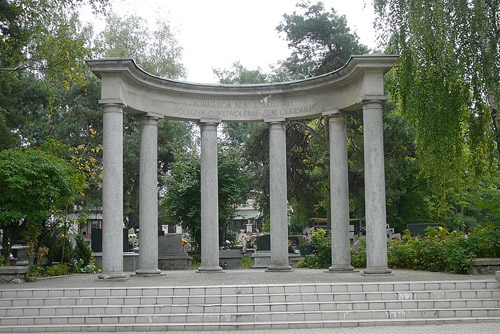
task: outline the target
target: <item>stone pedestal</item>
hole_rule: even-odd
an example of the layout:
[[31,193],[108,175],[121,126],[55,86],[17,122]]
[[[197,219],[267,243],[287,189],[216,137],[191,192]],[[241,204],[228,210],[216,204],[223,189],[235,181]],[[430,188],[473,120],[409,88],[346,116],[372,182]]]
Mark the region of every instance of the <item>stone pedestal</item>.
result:
[[286,150],[286,130],[284,120],[274,120],[270,122],[269,146],[270,184],[270,221],[271,243],[271,264],[266,271],[291,271],[291,267],[288,260],[288,246],[287,187]]
[[218,221],[219,217],[218,212],[218,179],[217,156],[217,127],[218,123],[214,121],[204,121],[200,123],[201,135],[201,265],[197,272],[219,272],[223,270],[219,265],[219,232]]
[[383,120],[382,105],[381,101],[371,100],[364,103],[363,108],[364,153],[365,195],[366,237],[366,245],[367,267],[363,272],[364,275],[382,275],[391,274],[391,270],[388,268],[387,257],[386,211],[385,181],[384,160],[383,135]]

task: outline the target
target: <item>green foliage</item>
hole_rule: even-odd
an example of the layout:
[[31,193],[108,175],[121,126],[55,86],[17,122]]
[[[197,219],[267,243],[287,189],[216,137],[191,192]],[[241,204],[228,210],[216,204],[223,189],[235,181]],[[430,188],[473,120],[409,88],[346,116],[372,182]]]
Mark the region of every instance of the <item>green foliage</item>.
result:
[[318,229],[312,233],[311,241],[313,246],[313,255],[305,257],[305,262],[300,265],[305,267],[316,268],[328,268],[331,264],[331,240],[330,236],[327,236],[324,229]]
[[401,240],[393,240],[389,242],[388,253],[388,261],[390,266],[394,268],[406,268],[418,270],[443,271],[450,271],[458,273],[469,273],[472,267],[474,258],[479,257],[496,257],[500,256],[500,249],[498,239],[492,239],[500,235],[500,225],[496,223],[490,223],[483,226],[479,226],[467,235],[465,233],[455,231],[449,232],[441,227],[435,228],[429,227],[426,231],[425,237],[411,237],[409,231],[405,231]]
[[[34,243],[35,251],[38,247],[37,240],[41,233],[43,224],[52,215],[62,215],[64,210],[72,206],[78,193],[82,191],[85,185],[85,177],[71,164],[60,158],[39,149],[32,148],[21,150],[5,150],[0,152],[0,208],[0,226],[4,229],[3,254],[7,259],[10,252],[11,229],[23,228],[27,233],[28,242]],[[20,226],[21,221],[24,225]]]
[[[195,242],[201,244],[201,199],[200,195],[201,183],[201,170],[199,158],[195,152],[186,152],[182,154],[178,154],[176,160],[171,167],[171,172],[164,177],[166,188],[166,193],[160,205],[160,213],[164,220],[171,222],[181,223],[183,227],[189,229]],[[248,177],[244,170],[244,162],[242,158],[234,148],[219,149],[218,156],[218,177],[219,231],[220,235],[219,240],[221,244],[226,240],[225,235],[226,229],[234,214],[236,205],[244,203],[248,192]]]
[[100,35],[97,42],[100,56],[110,58],[114,57],[125,58],[134,58],[144,70],[154,75],[174,79],[185,76],[185,70],[183,65],[179,61],[181,57],[182,48],[178,44],[167,22],[160,18],[156,20],[155,30],[150,31],[147,23],[145,19],[135,15],[121,17],[113,13],[109,13],[106,18],[106,26],[104,31]]
[[469,239],[472,249],[473,253],[479,258],[487,258],[500,257],[500,222],[497,221],[496,223],[488,223],[479,226],[474,229],[473,232],[468,235]]
[[282,23],[276,29],[285,34],[289,47],[292,51],[291,55],[282,65],[291,78],[295,79],[315,76],[330,72],[343,66],[352,54],[365,54],[369,50],[359,43],[357,35],[349,30],[345,16],[338,16],[335,10],[326,11],[322,1],[311,5],[311,1],[302,1],[297,4],[300,13],[284,14]]
[[249,256],[243,256],[240,261],[240,267],[243,269],[250,269],[252,267],[253,263],[252,258]]
[[[402,55],[394,70],[394,84],[388,85],[391,98],[397,101],[399,110],[415,130],[416,152],[422,174],[428,181],[431,193],[428,199],[434,203],[432,209],[438,217],[443,218],[455,211],[467,210],[469,189],[483,173],[497,173],[500,149],[500,128],[498,120],[498,111],[500,72],[500,45],[498,41],[500,1],[404,0],[377,0],[374,5],[379,16],[378,25],[388,43],[388,52]],[[462,217],[456,217],[455,226],[464,224]],[[473,194],[477,199],[481,194]]]
[[82,236],[78,235],[76,238],[76,243],[75,247],[73,251],[73,259],[78,261],[81,267],[84,267],[90,264],[91,264],[93,258],[92,257],[92,251],[90,246],[86,244]]
[[365,238],[358,238],[356,241],[355,247],[351,247],[351,265],[354,267],[358,268],[362,268],[366,267],[366,242]]
[[73,258],[73,248],[71,243],[69,239],[63,234],[56,234],[53,239],[51,246],[47,255],[47,260],[48,264],[57,262],[64,263],[70,263]]

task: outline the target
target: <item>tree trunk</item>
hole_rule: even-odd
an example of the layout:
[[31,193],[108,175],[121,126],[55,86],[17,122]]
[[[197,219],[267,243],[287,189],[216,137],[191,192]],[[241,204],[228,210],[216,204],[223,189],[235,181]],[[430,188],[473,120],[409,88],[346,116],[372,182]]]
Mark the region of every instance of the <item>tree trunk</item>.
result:
[[498,116],[498,108],[496,98],[494,94],[490,94],[489,96],[490,112],[493,124],[495,137],[495,141],[497,146],[497,150],[499,154],[499,158],[500,156],[500,120]]

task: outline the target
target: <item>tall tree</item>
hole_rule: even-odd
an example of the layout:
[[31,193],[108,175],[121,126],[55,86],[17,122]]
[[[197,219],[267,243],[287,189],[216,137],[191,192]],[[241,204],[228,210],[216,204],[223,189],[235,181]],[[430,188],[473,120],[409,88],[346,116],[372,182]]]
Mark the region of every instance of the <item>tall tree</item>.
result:
[[433,187],[435,195],[445,213],[453,199],[459,202],[464,199],[455,197],[470,187],[468,174],[478,175],[498,168],[500,148],[500,131],[498,115],[498,103],[500,96],[500,1],[496,0],[443,0],[375,0],[375,7],[378,14],[381,32],[388,42],[388,52],[401,54],[401,58],[395,68],[396,83],[390,93],[397,101],[401,112],[415,129],[418,158],[422,171]]
[[[145,71],[154,75],[171,79],[177,79],[185,75],[185,69],[181,62],[181,55],[182,49],[178,44],[167,22],[158,19],[153,28],[148,27],[146,20],[136,15],[121,17],[111,12],[106,16],[106,26],[103,32],[99,35],[96,43],[99,57],[133,58]],[[124,217],[126,226],[130,228],[138,226],[139,222],[138,202],[139,196],[139,131],[140,123],[138,119],[130,115],[126,115],[124,119]],[[162,175],[170,169],[170,164],[175,160],[175,150],[185,150],[191,143],[191,132],[192,124],[184,122],[160,120],[158,124],[158,164]],[[163,178],[159,178],[161,188],[163,185]]]
[[103,57],[134,58],[145,71],[154,75],[171,79],[177,79],[185,76],[185,69],[181,62],[181,57],[182,49],[179,45],[167,21],[157,19],[153,30],[150,29],[145,19],[139,16],[134,15],[121,17],[110,11],[106,17],[106,26],[103,32],[99,36],[97,44],[99,50],[98,55]]
[[313,3],[309,0],[304,0],[295,5],[301,11],[283,15],[283,21],[278,25],[277,30],[285,34],[291,50],[291,55],[283,64],[291,77],[295,79],[315,76],[330,72],[339,68],[345,64],[351,55],[357,55],[367,53],[369,48],[359,43],[357,35],[351,32],[344,15],[339,16],[333,7],[328,12],[322,2]]

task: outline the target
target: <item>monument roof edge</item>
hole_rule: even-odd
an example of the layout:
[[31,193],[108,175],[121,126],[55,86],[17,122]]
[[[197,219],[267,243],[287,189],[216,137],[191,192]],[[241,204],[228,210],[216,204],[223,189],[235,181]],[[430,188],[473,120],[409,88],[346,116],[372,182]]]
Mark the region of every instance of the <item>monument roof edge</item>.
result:
[[156,76],[145,71],[132,58],[114,58],[94,59],[86,60],[86,62],[95,75],[101,78],[103,74],[126,74],[131,78],[149,86],[150,85],[162,89],[168,89],[177,90],[195,93],[202,93],[213,92],[217,94],[224,93],[244,94],[255,93],[258,91],[280,91],[285,92],[297,89],[313,89],[332,84],[347,79],[355,74],[355,72],[370,70],[383,71],[384,74],[391,69],[399,57],[399,55],[367,54],[351,56],[347,63],[339,69],[319,76],[292,81],[272,83],[252,84],[225,84],[197,83],[164,78]]

